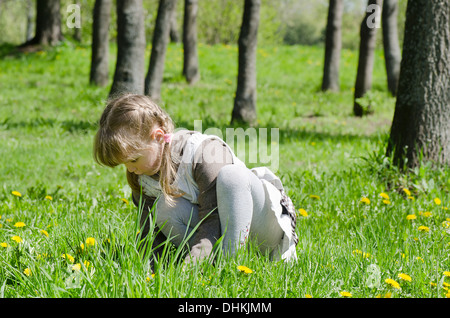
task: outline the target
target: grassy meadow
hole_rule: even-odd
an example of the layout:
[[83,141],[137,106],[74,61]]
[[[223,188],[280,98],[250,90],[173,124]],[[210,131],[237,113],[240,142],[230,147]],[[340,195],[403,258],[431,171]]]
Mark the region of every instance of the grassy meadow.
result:
[[[250,245],[249,251],[228,259],[219,256],[214,265],[206,262],[187,269],[174,257],[182,251],[171,248],[167,250],[168,259],[151,270],[146,257],[139,254],[136,239],[138,213],[131,201],[123,167],[107,168],[96,165],[92,157],[92,140],[110,88],[89,86],[90,48],[66,42],[55,48],[34,53],[18,54],[8,44],[0,47],[0,297],[178,297],[369,298],[382,297],[405,298],[449,298],[450,270],[450,212],[448,167],[433,168],[427,164],[406,174],[391,166],[384,154],[396,100],[387,93],[383,51],[376,51],[372,90],[369,96],[375,114],[362,118],[352,117],[353,91],[358,55],[357,51],[343,50],[341,62],[341,92],[320,93],[323,63],[323,48],[300,46],[260,47],[257,52],[258,84],[258,128],[279,128],[279,174],[298,211],[297,230],[300,239],[297,247],[298,261],[294,263],[272,262]],[[199,46],[201,80],[193,86],[187,85],[182,76],[182,45],[170,44],[167,54],[161,103],[172,116],[177,126],[193,129],[195,120],[202,120],[203,129],[214,127],[224,129],[229,126],[237,77],[237,46]],[[110,77],[114,74],[116,49],[111,46]],[[236,268],[241,265],[250,268],[253,273],[246,274]]]

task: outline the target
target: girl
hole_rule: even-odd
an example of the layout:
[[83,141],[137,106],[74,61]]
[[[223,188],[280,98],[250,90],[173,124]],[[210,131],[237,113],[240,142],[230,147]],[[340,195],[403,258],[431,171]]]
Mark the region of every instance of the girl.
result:
[[[157,246],[169,238],[177,247],[196,225],[199,225],[189,241],[190,252],[184,261],[189,262],[207,257],[212,253],[214,244],[223,235],[223,251],[232,255],[249,239],[255,240],[260,250],[270,254],[271,259],[296,259],[295,209],[291,201],[284,192],[281,182],[271,171],[263,167],[250,170],[234,154],[227,144],[218,137],[187,130],[174,131],[174,125],[169,115],[147,96],[132,94],[126,94],[109,101],[101,117],[94,144],[94,158],[100,164],[112,167],[122,164],[126,166],[127,179],[132,191],[133,202],[138,206],[141,200],[144,207],[141,219],[142,236],[147,236],[150,226],[149,213],[155,210],[156,224],[153,246]],[[153,252],[160,253],[161,247]]]

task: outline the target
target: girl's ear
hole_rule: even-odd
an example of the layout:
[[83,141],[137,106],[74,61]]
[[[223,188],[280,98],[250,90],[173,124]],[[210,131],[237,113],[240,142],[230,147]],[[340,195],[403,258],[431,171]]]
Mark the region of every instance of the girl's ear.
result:
[[164,131],[162,129],[158,128],[159,129],[155,129],[151,134],[152,139],[154,139],[158,142],[160,143],[164,143]]

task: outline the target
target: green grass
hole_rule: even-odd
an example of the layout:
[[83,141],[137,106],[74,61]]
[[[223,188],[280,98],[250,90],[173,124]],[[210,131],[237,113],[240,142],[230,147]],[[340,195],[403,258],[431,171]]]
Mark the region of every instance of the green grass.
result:
[[[337,93],[320,93],[324,50],[318,47],[262,47],[258,49],[258,128],[279,128],[280,165],[278,171],[297,209],[303,208],[308,215],[298,217],[297,230],[300,241],[297,247],[298,263],[271,262],[253,248],[230,259],[219,257],[214,266],[207,263],[186,269],[173,257],[156,268],[153,278],[147,259],[139,254],[136,239],[138,213],[135,207],[122,201],[131,197],[122,166],[114,169],[97,166],[92,159],[92,139],[110,87],[93,87],[88,84],[90,53],[89,47],[75,46],[68,42],[46,52],[6,55],[13,50],[7,46],[1,47],[0,76],[0,179],[0,243],[6,243],[7,247],[0,246],[0,297],[306,297],[342,297],[339,292],[348,291],[355,297],[384,297],[388,292],[393,297],[446,297],[445,283],[450,283],[443,273],[450,270],[448,255],[450,250],[448,199],[450,181],[447,167],[432,169],[429,164],[405,174],[392,166],[384,151],[396,100],[387,93],[383,53],[376,52],[371,98],[375,113],[367,118],[352,117],[353,90],[358,52],[343,50],[341,63],[341,91]],[[229,126],[237,75],[237,46],[199,46],[201,81],[194,86],[187,85],[181,76],[182,46],[171,44],[168,50],[162,92],[164,105],[178,126],[193,129],[195,120],[202,120],[203,128],[216,127],[223,130]],[[379,282],[371,283],[369,272],[375,265],[379,270]],[[402,289],[394,289],[384,282],[390,277],[400,283]],[[253,274],[245,275],[236,269],[239,264],[253,269]],[[399,272],[411,275],[412,282],[403,282],[398,277]],[[389,195],[391,204],[385,204],[379,195],[382,191]],[[111,78],[114,70],[115,49],[113,45],[111,52]],[[408,199],[402,188],[410,189],[415,200]],[[86,246],[88,237],[95,237],[95,246]],[[369,205],[359,202],[363,196],[370,199]],[[181,251],[168,248],[168,257]],[[419,232],[420,225],[429,227],[429,232]],[[416,214],[417,220],[406,220],[408,214]],[[12,236],[21,236],[21,244],[12,240]],[[70,254],[75,259],[62,258],[61,254]],[[15,227],[16,222],[25,222],[25,227]],[[73,270],[73,265],[80,263],[80,271]],[[438,206],[433,198],[440,198],[443,202]],[[21,192],[21,197],[13,196],[12,191]],[[28,277],[24,272],[27,268],[32,272]]]

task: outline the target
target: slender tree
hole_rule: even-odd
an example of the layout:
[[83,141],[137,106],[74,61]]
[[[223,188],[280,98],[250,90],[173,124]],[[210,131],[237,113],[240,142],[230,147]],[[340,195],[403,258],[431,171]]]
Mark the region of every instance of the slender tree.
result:
[[329,4],[327,25],[326,30],[325,53],[322,87],[322,91],[332,90],[333,91],[339,91],[340,86],[339,83],[339,71],[342,40],[341,32],[342,22],[342,17],[344,5],[343,0],[330,0]]
[[114,96],[126,92],[144,94],[144,67],[145,39],[142,0],[117,0],[117,58],[113,83],[110,92],[110,96]]
[[92,43],[91,68],[90,73],[90,83],[100,86],[104,86],[107,85],[109,76],[109,28],[110,24],[112,0],[96,0],[94,7],[93,18]]
[[245,0],[243,17],[238,44],[238,80],[231,122],[241,122],[253,125],[256,123],[257,116],[256,109],[256,58],[257,40],[259,21],[259,16],[261,0]]
[[374,58],[374,52],[376,41],[376,33],[377,27],[375,19],[378,12],[381,13],[381,8],[382,0],[369,0],[366,14],[361,24],[360,31],[360,39],[359,56],[357,73],[355,85],[354,98],[354,115],[358,116],[362,116],[371,112],[373,112],[369,104],[366,110],[359,102],[358,99],[362,97],[371,89],[372,83],[372,77]]
[[383,45],[384,46],[385,64],[387,76],[388,88],[392,95],[396,96],[400,67],[401,55],[398,36],[397,18],[398,12],[398,0],[383,0],[382,21]]
[[395,163],[401,167],[405,167],[405,158],[407,167],[420,166],[421,160],[450,164],[450,21],[450,2],[446,0],[409,0],[407,6],[403,50],[395,111],[387,151],[387,155],[393,155]]
[[180,41],[180,37],[178,28],[177,17],[177,12],[176,8],[177,6],[175,5],[173,10],[171,18],[170,33],[170,42],[175,43],[179,43]]
[[199,80],[200,76],[198,60],[197,45],[197,23],[196,23],[198,8],[198,0],[185,0],[183,32],[184,61],[183,68],[183,74],[188,82],[189,84],[193,84]]
[[30,45],[54,45],[63,40],[61,28],[60,0],[36,0],[36,21],[35,36],[20,46],[23,47]]
[[152,47],[149,66],[145,81],[145,94],[150,96],[157,101],[161,98],[161,88],[163,77],[165,58],[170,33],[171,17],[177,0],[160,0],[153,37]]

